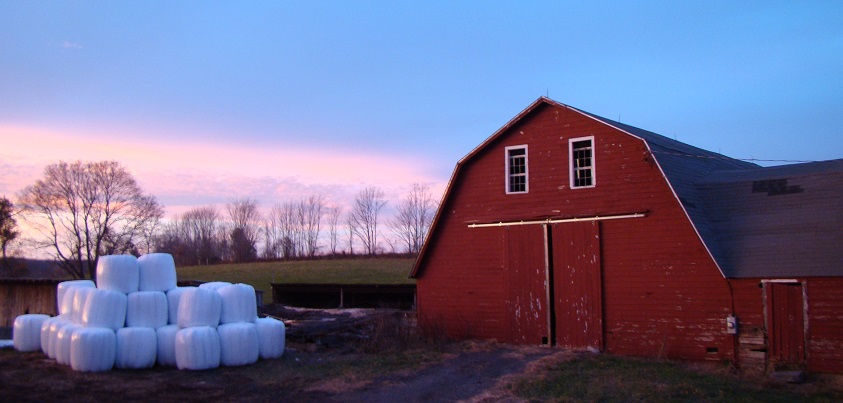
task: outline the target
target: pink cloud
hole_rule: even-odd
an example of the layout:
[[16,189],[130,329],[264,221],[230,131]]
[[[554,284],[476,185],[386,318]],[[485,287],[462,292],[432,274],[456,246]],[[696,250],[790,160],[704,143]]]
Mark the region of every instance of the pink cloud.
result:
[[237,197],[250,197],[258,200],[267,208],[276,203],[296,199],[312,193],[321,193],[334,204],[347,205],[361,187],[373,185],[383,188],[391,204],[397,203],[413,182],[429,183],[434,192],[442,192],[447,179],[429,176],[433,162],[411,155],[384,155],[372,153],[353,153],[316,147],[262,147],[233,143],[212,143],[181,142],[177,139],[151,142],[138,135],[120,138],[99,134],[69,132],[26,126],[0,125],[0,133],[4,146],[0,153],[0,164],[6,172],[16,172],[0,179],[0,194],[13,194],[39,177],[44,166],[62,160],[117,160],[131,171],[144,189],[158,198],[167,208],[169,216],[196,206],[212,204],[220,205]]

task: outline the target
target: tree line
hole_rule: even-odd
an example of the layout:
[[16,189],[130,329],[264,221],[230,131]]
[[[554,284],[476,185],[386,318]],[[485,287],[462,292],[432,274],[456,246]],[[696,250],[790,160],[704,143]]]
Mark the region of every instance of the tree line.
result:
[[298,199],[275,203],[263,214],[258,200],[247,198],[230,200],[222,209],[214,205],[196,207],[165,220],[164,209],[153,195],[145,194],[131,174],[116,161],[67,163],[62,161],[45,167],[44,176],[17,194],[17,206],[5,197],[0,198],[0,242],[3,264],[7,266],[6,247],[20,237],[17,219],[23,220],[33,233],[30,247],[47,252],[61,269],[76,278],[93,278],[98,257],[111,254],[171,253],[178,265],[205,265],[226,262],[248,262],[258,260],[306,259],[326,255],[376,255],[384,252],[417,254],[421,249],[437,207],[428,185],[414,184],[396,206],[392,217],[383,218],[382,213],[387,203],[383,190],[373,185],[359,191],[346,211],[342,205],[328,202],[322,194],[309,194]]

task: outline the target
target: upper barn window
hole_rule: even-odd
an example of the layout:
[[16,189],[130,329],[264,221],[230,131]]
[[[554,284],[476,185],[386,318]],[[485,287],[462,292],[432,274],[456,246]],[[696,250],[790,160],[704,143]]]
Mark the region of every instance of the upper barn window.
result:
[[594,136],[575,138],[569,140],[570,176],[570,188],[583,188],[594,187],[596,183],[595,172],[594,149]]
[[506,172],[505,176],[506,180],[506,194],[517,193],[526,193],[528,190],[527,145],[507,147],[505,149],[506,158],[505,161]]

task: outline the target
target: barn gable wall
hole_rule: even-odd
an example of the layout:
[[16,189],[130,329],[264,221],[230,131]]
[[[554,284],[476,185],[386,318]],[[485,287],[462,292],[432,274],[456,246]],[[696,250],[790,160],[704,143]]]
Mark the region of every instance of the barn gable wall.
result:
[[[519,342],[510,332],[506,306],[508,265],[503,254],[505,238],[503,228],[468,228],[466,224],[531,220],[558,217],[589,217],[644,212],[647,217],[606,221],[600,224],[603,293],[602,298],[604,350],[618,354],[703,359],[722,359],[732,357],[733,337],[725,333],[725,318],[731,311],[727,284],[709,256],[643,141],[570,109],[542,103],[465,160],[454,178],[418,272],[419,320],[434,323],[452,335],[493,338],[509,342]],[[568,138],[595,136],[596,188],[570,190],[568,172]],[[504,187],[504,147],[527,144],[528,148],[529,193],[506,195]]]

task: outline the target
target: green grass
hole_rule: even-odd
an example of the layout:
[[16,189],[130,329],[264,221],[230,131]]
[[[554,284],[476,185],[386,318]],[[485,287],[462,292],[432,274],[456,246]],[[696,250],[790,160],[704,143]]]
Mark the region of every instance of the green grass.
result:
[[680,363],[598,355],[581,355],[571,360],[551,365],[537,377],[523,378],[512,385],[514,395],[534,401],[701,401],[735,402],[841,401],[843,394],[838,391],[825,391],[818,393],[804,393],[785,385],[754,381],[746,382],[723,367],[705,370],[691,368]]
[[226,281],[234,283],[246,283],[263,292],[263,303],[272,303],[271,283],[298,283],[321,284],[329,283],[350,284],[413,284],[414,280],[408,278],[414,260],[410,258],[375,258],[369,259],[358,258],[354,259],[345,259],[275,262],[266,262],[235,264],[225,264],[206,266],[186,266],[177,268],[178,281],[192,280],[207,281]]

